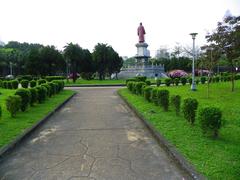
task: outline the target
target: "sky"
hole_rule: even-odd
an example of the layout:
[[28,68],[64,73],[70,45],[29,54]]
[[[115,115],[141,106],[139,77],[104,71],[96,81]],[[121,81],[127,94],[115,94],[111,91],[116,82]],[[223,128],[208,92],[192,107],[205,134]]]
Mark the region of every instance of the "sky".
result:
[[196,45],[200,46],[206,43],[204,37],[208,31],[212,32],[217,25],[217,22],[221,21],[227,10],[230,10],[231,14],[236,16],[240,14],[240,0],[0,0],[0,40],[6,43],[12,40],[21,42],[38,43],[46,45],[54,45],[57,49],[62,50],[64,46],[71,42],[78,43],[83,49],[88,49],[92,52],[96,43],[106,43],[114,48],[118,52],[120,56],[126,56],[131,57],[135,55],[137,50],[135,44],[138,42],[137,29],[141,21],[146,31],[145,39],[149,46],[151,56],[154,56],[157,49],[164,47],[171,49],[178,43],[184,46],[191,46],[192,44],[190,33],[194,32],[198,33],[196,40]]

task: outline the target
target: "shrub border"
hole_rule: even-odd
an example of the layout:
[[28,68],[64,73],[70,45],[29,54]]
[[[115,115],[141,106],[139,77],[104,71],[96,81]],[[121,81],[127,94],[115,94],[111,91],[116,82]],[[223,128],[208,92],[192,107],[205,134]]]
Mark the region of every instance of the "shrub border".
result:
[[75,93],[73,94],[69,97],[62,103],[59,105],[53,110],[46,115],[46,116],[31,127],[25,130],[22,134],[18,136],[10,143],[6,145],[1,148],[0,149],[0,162],[11,152],[26,139],[38,128],[42,125],[54,114],[59,110],[69,101],[77,94],[77,92],[73,92]]
[[192,178],[196,180],[202,180],[206,179],[204,176],[197,172],[193,166],[180,154],[172,144],[167,141],[165,137],[160,134],[144,117],[133,105],[128,102],[126,98],[121,95],[119,91],[116,92],[127,105],[132,111],[133,109],[134,114],[141,119],[144,124],[148,129],[155,139],[156,139],[160,146],[164,148],[164,149],[171,158],[176,161],[177,165],[178,165]]

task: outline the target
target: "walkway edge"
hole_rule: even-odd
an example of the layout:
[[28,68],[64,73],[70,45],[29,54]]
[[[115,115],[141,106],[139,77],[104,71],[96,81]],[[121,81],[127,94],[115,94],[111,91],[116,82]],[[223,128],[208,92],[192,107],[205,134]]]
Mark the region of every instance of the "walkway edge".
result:
[[61,108],[71,99],[77,94],[77,92],[73,92],[75,93],[68,98],[62,103],[59,105],[52,111],[46,116],[31,127],[25,130],[23,134],[18,136],[18,137],[9,144],[5,145],[4,147],[0,148],[0,161],[9,153],[22,142],[32,133],[45,122],[57,111]]
[[196,180],[202,180],[206,179],[204,176],[197,172],[191,164],[176,150],[174,146],[170,143],[153,127],[144,117],[134,106],[127,101],[127,99],[120,94],[118,90],[117,92],[118,94],[132,111],[140,118],[145,125],[150,131],[153,136],[155,137],[158,142],[165,150],[177,163],[190,177]]

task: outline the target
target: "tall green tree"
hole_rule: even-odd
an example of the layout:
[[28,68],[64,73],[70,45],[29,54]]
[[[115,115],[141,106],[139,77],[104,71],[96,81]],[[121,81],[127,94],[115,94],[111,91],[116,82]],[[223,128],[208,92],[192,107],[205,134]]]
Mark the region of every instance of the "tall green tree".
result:
[[79,61],[80,63],[84,58],[84,53],[82,48],[77,44],[70,43],[68,44],[64,47],[64,57],[70,61],[70,67],[72,74],[73,82],[75,82],[77,78],[77,73],[79,69],[79,63],[80,65]]
[[237,16],[237,17],[229,15],[224,18],[223,22],[219,22],[216,29],[213,33],[206,37],[207,41],[217,46],[221,49],[223,54],[225,55],[229,65],[231,68],[231,72],[232,76],[231,81],[232,86],[231,90],[234,91],[234,85],[235,87],[234,78],[235,80],[236,67],[240,59],[240,16]]

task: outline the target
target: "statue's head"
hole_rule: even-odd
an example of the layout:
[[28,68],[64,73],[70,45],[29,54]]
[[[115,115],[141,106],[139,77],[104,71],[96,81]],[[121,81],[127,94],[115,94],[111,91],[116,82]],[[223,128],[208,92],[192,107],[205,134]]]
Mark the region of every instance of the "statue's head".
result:
[[142,22],[140,22],[140,25],[142,25]]

